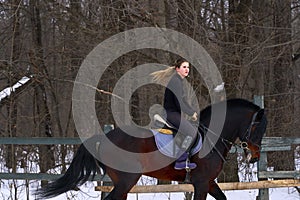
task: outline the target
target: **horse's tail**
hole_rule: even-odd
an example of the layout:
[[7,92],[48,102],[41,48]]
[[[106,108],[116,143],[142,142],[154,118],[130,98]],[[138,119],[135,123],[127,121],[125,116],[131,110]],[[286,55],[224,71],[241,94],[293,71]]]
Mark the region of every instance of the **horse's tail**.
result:
[[[69,167],[64,175],[55,181],[50,183],[36,192],[37,198],[42,199],[54,197],[70,190],[78,190],[78,186],[82,185],[84,183],[89,179],[90,175],[92,175],[93,179],[98,168],[97,161],[93,156],[86,148],[83,144],[81,144]],[[105,167],[101,163],[101,168]]]

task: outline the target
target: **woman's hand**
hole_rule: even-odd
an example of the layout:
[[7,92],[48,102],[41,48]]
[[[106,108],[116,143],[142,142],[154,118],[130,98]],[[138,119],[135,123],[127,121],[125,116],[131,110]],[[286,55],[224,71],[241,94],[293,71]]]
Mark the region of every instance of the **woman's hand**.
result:
[[191,118],[192,121],[197,121],[198,117],[198,114],[195,112]]

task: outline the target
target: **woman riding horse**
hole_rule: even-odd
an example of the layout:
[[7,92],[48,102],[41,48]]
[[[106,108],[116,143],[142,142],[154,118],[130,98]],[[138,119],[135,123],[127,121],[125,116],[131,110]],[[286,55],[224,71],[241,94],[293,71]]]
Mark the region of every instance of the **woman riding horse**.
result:
[[[184,181],[186,176],[186,170],[175,170],[173,160],[162,154],[155,154],[155,157],[149,157],[149,153],[158,151],[152,132],[147,129],[132,126],[128,131],[135,131],[142,136],[149,136],[147,137],[134,137],[123,129],[117,128],[104,135],[96,135],[91,138],[86,140],[79,148],[69,167],[64,175],[60,178],[41,189],[37,193],[37,198],[43,199],[53,197],[71,190],[78,190],[78,186],[86,182],[90,177],[90,175],[100,171],[99,166],[111,178],[114,188],[104,200],[126,200],[128,192],[138,181],[143,174],[160,179],[178,181]],[[256,162],[259,158],[261,141],[267,125],[267,120],[263,109],[256,105],[244,99],[231,99],[208,107],[200,112],[201,118],[199,131],[205,134],[209,133],[219,137],[218,142],[214,145],[205,137],[203,145],[211,146],[213,147],[207,155],[201,157],[201,152],[203,148],[191,158],[192,162],[196,163],[197,167],[191,171],[191,183],[194,187],[194,200],[205,200],[208,193],[218,200],[226,200],[226,196],[219,187],[215,180],[220,172],[225,161],[226,156],[232,146],[238,138],[242,142],[241,146],[251,152],[252,157],[250,162]],[[212,112],[217,115],[221,112],[223,105],[227,105],[225,120],[223,128],[220,133],[216,133],[210,128]],[[115,154],[106,148],[106,144],[101,142],[102,137],[108,138],[112,143],[121,148],[138,155],[134,162],[122,154]],[[100,160],[95,159],[94,155],[88,151],[86,146],[93,147],[100,156]],[[128,165],[132,171],[124,171],[113,163],[120,163],[124,165]],[[158,165],[166,160],[170,163],[153,170],[153,165]]]
[[166,87],[164,98],[164,102],[163,106],[166,112],[167,116],[166,118],[168,123],[172,124],[178,131],[178,134],[184,134],[184,138],[179,147],[182,148],[184,153],[177,159],[174,168],[178,170],[185,169],[194,169],[197,165],[194,163],[186,162],[188,156],[188,152],[192,144],[196,137],[197,133],[197,129],[184,117],[182,113],[184,113],[190,116],[194,122],[197,120],[197,113],[188,102],[186,98],[186,92],[183,83],[183,79],[187,77],[189,74],[190,67],[189,62],[183,59],[177,59],[173,66],[163,70],[152,73],[154,77],[154,81],[159,82],[163,80],[170,79]]

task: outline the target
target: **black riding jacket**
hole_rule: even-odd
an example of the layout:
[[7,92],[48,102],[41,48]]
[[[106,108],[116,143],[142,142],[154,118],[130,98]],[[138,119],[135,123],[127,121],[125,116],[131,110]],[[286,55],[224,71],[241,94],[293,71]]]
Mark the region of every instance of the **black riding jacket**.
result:
[[170,80],[168,84],[167,85],[164,96],[164,105],[163,105],[166,112],[177,112],[179,113],[183,112],[191,116],[195,113],[195,110],[191,107],[187,101],[186,96],[186,94],[183,88],[183,80],[180,76],[180,75],[176,73]]

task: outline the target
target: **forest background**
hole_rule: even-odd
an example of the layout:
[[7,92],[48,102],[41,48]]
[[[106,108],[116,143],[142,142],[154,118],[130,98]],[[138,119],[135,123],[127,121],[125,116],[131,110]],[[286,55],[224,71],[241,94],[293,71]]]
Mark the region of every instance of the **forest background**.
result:
[[[227,98],[237,97],[253,100],[254,95],[263,95],[269,123],[265,136],[290,137],[299,137],[300,94],[300,2],[296,0],[139,0],[89,0],[0,0],[0,91],[15,84],[24,77],[30,78],[27,82],[0,101],[0,137],[78,137],[72,115],[72,89],[80,65],[91,50],[104,40],[120,32],[135,28],[148,27],[168,28],[185,34],[200,43],[214,60],[224,80]],[[69,163],[65,159],[68,150],[75,151],[77,147],[71,146],[24,146],[3,145],[0,152],[5,159],[5,166],[15,172],[18,167],[28,168],[27,163],[35,159],[41,171],[46,172],[60,164],[63,173]],[[115,84],[128,70],[145,63],[161,63],[169,66],[177,56],[171,53],[153,49],[145,49],[131,52],[116,59],[106,70],[99,82],[99,89],[112,92]],[[142,126],[148,124],[150,119],[148,113],[150,106],[162,102],[164,88],[151,84],[135,90],[131,98],[130,112],[134,122]],[[95,103],[100,124],[114,124],[110,106],[112,95],[97,93]],[[295,170],[293,147],[292,151],[269,154],[268,165],[277,170]],[[205,84],[196,70],[192,69],[189,81],[195,90],[201,109],[210,103],[209,94]],[[230,165],[226,165],[219,181],[238,181],[237,172],[236,155],[230,155]],[[40,152],[38,157],[29,156],[33,152]]]

